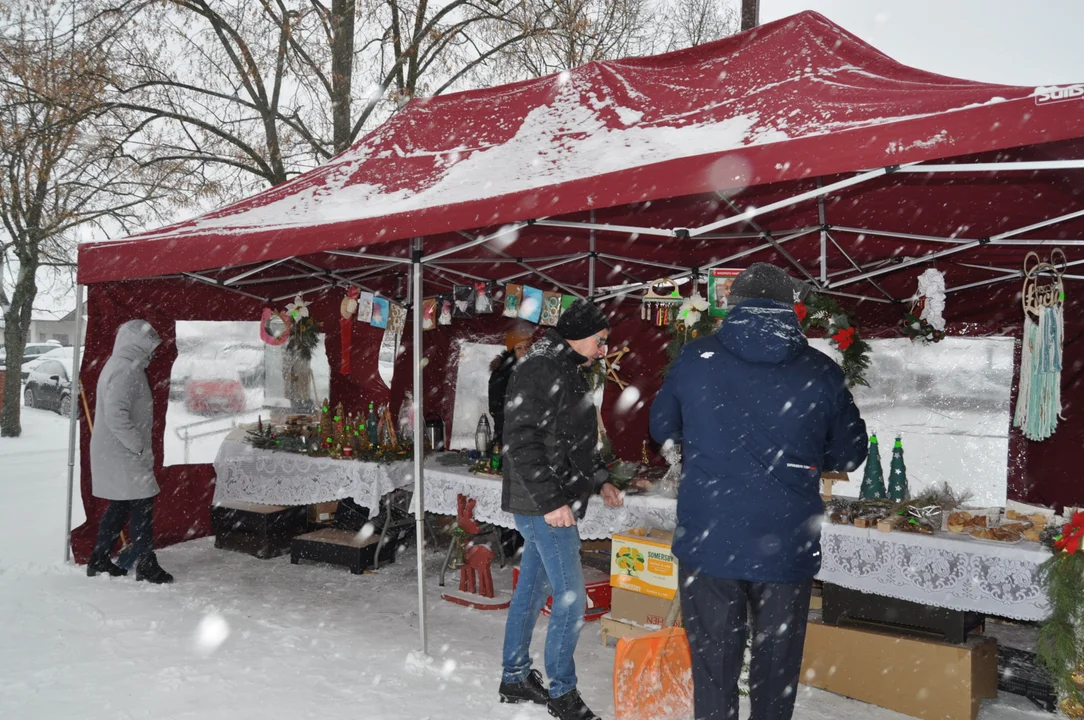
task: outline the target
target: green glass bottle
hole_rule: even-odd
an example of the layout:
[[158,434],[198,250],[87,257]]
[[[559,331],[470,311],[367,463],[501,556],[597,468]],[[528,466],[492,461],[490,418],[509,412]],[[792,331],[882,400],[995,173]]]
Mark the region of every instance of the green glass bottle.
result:
[[375,448],[378,444],[377,419],[374,409],[374,405],[371,401],[369,404],[369,412],[366,427],[370,444]]

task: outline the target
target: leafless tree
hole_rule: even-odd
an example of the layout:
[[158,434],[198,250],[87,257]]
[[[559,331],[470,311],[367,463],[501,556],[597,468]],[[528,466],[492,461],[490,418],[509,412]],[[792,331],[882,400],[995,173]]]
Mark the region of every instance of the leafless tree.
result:
[[667,16],[667,22],[670,33],[669,43],[666,49],[673,50],[696,46],[728,36],[738,31],[740,23],[736,6],[721,0],[672,0]]
[[[141,113],[140,131],[156,133],[158,157],[167,162],[181,160],[208,168],[209,191],[228,187],[227,196],[282,182],[348,148],[366,129],[418,95],[435,95],[456,87],[466,87],[501,50],[539,33],[539,19],[521,11],[527,0],[330,0],[259,0],[252,3],[217,0],[94,0],[112,11],[139,10],[117,50],[123,68],[116,87],[118,106]],[[497,47],[480,45],[473,40],[476,26],[516,24]]]
[[0,412],[0,433],[8,437],[20,435],[20,368],[36,293],[35,277],[39,267],[73,267],[74,232],[93,225],[128,231],[136,227],[147,204],[163,197],[167,186],[160,168],[150,174],[126,146],[123,125],[115,114],[104,111],[101,103],[109,73],[102,45],[110,34],[110,24],[81,17],[72,5],[42,5],[30,2],[23,5],[7,4],[0,37],[0,223],[6,236],[3,246],[5,260],[13,259],[17,270],[9,305],[5,309],[6,380],[3,406]]

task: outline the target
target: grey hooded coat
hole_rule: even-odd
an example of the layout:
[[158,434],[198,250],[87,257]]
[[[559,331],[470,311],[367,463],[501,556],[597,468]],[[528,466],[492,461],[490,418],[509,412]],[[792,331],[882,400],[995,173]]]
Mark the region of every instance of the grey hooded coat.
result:
[[154,462],[152,447],[153,399],[146,372],[152,353],[161,342],[160,337],[150,324],[142,320],[128,321],[118,329],[113,351],[98,379],[94,424],[90,447],[93,496],[110,500],[133,500],[153,497],[160,492],[153,472]]

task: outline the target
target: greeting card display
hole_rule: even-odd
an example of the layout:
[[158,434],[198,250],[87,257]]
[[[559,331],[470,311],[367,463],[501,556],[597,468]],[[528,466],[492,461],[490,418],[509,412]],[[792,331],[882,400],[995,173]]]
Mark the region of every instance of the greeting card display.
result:
[[510,284],[505,287],[505,303],[504,310],[502,314],[504,317],[515,318],[519,317],[520,306],[523,298],[523,285]]
[[489,283],[485,282],[476,282],[474,285],[474,315],[493,314],[493,304],[492,289]]
[[357,300],[358,304],[357,315],[358,322],[370,323],[372,319],[374,296],[372,292],[363,291],[359,293]]
[[437,298],[438,315],[437,318],[438,325],[442,325],[447,326],[452,324],[453,310],[453,298],[449,295],[442,295]]
[[743,269],[725,268],[714,268],[709,271],[708,286],[708,293],[709,313],[712,317],[725,318],[729,309],[729,295],[735,278],[741,273]]
[[572,295],[562,295],[561,299],[560,314],[562,315],[578,298]]
[[466,285],[455,285],[453,289],[454,303],[453,316],[459,318],[465,318],[474,316],[474,287]]
[[539,289],[524,285],[523,288],[523,294],[519,309],[519,318],[535,323],[539,322],[542,310],[543,296],[543,291]]
[[552,292],[543,292],[542,307],[539,322],[540,325],[547,326],[555,326],[559,319],[561,312],[561,305],[562,297],[560,293]]
[[371,321],[372,326],[379,328],[385,328],[388,326],[390,307],[388,299],[380,297],[374,297],[373,301]]
[[423,299],[422,324],[422,330],[427,331],[436,329],[437,323],[437,308],[438,298]]

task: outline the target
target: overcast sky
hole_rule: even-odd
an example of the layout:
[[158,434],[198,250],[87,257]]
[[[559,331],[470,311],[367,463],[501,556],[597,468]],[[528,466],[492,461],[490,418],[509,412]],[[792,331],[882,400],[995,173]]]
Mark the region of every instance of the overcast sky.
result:
[[1084,83],[1084,0],[761,0],[760,21],[764,23],[807,10],[815,10],[902,63],[946,75],[989,82],[1027,86],[1051,84]]

